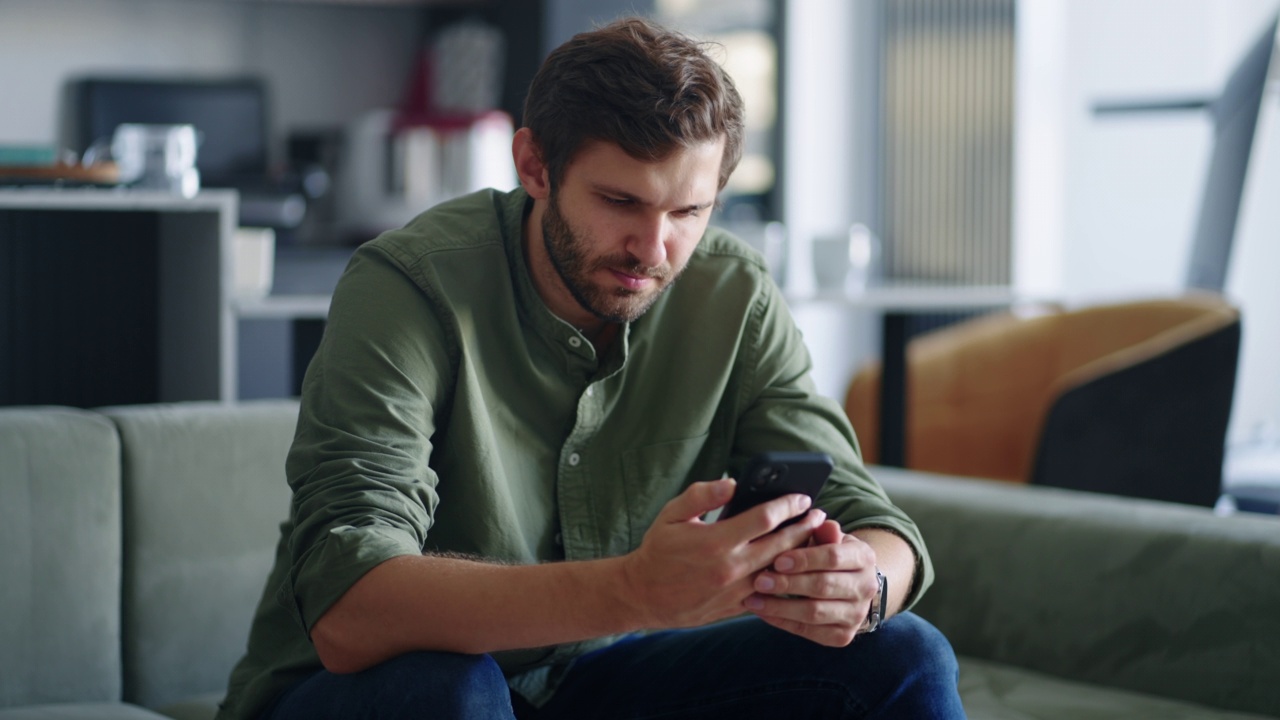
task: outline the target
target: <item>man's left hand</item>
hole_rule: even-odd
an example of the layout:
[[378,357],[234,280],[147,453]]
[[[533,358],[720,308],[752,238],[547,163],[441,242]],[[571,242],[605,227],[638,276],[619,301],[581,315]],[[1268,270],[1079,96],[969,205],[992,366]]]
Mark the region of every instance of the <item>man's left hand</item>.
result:
[[865,623],[872,603],[877,600],[879,587],[876,578],[877,553],[871,546],[855,536],[843,533],[837,522],[829,520],[814,530],[810,544],[781,553],[770,568],[759,573],[754,582],[755,593],[744,601],[745,607],[771,625],[826,646],[841,647],[848,645]]

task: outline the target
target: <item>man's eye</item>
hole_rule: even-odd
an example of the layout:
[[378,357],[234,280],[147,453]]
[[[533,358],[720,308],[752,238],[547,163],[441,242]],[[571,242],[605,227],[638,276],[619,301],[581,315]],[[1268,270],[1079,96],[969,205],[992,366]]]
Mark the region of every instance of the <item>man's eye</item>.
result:
[[607,196],[602,196],[606,203],[613,206],[625,206],[630,204],[630,200],[625,198],[618,198]]

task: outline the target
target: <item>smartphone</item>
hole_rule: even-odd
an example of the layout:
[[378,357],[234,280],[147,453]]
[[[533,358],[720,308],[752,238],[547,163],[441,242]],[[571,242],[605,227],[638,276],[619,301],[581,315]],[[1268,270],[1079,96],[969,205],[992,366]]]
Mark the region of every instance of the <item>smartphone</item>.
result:
[[[734,496],[721,512],[719,519],[729,518],[761,503],[790,494],[801,493],[816,499],[833,468],[833,460],[828,454],[817,452],[766,452],[753,457],[738,478]],[[783,523],[780,527],[796,522],[803,516],[798,516]]]

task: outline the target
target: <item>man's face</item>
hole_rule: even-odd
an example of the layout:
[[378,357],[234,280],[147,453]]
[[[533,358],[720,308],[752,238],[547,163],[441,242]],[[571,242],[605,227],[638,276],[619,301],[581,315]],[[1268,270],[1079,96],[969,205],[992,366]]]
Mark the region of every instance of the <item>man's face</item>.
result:
[[[668,260],[656,266],[646,266],[630,253],[621,252],[603,256],[593,251],[601,244],[590,236],[574,230],[560,213],[558,193],[552,193],[542,224],[543,236],[549,258],[567,289],[579,305],[601,320],[614,323],[628,322],[641,317],[684,268],[675,269]],[[595,275],[614,275],[618,282],[596,282]]]
[[564,291],[580,307],[596,319],[614,323],[632,321],[643,315],[683,270],[706,227],[717,192],[723,142],[707,143],[678,151],[660,162],[645,162],[631,157],[613,144],[594,142],[584,147],[566,169],[560,188],[551,194],[540,224],[546,251]]

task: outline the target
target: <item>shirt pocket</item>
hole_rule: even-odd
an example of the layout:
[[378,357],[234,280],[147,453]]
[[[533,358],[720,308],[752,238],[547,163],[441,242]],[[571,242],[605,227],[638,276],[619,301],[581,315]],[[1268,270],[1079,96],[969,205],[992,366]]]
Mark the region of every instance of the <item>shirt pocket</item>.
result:
[[637,547],[644,535],[666,503],[679,494],[692,482],[717,479],[710,474],[708,458],[708,432],[689,438],[662,442],[625,451],[622,455],[623,469],[622,474],[630,536],[628,550]]

